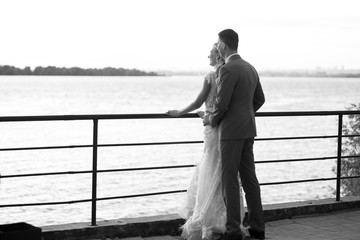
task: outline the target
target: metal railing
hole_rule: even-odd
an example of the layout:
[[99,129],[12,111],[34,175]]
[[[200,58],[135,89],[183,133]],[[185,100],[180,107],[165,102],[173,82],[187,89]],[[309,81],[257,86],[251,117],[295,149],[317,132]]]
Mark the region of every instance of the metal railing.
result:
[[[72,121],[89,120],[93,122],[93,143],[89,145],[48,146],[34,147],[0,148],[0,152],[5,151],[38,150],[47,149],[82,148],[92,148],[92,170],[82,171],[74,171],[52,172],[26,174],[6,175],[0,175],[0,179],[10,178],[29,177],[71,174],[92,174],[92,195],[91,199],[85,199],[69,201],[47,202],[16,204],[8,204],[0,205],[0,208],[33,206],[82,203],[87,202],[91,202],[91,225],[96,225],[96,207],[97,201],[148,196],[164,194],[171,194],[183,192],[187,190],[177,190],[129,195],[97,198],[97,173],[137,171],[195,167],[195,165],[185,165],[167,166],[134,168],[110,169],[97,170],[98,156],[97,152],[99,147],[139,146],[152,145],[191,144],[203,143],[203,141],[154,142],[130,143],[98,144],[98,126],[99,120],[141,119],[177,119],[164,114],[106,114],[104,115],[66,115],[44,116],[24,116],[0,117],[0,122],[10,122],[55,121],[74,120]],[[304,111],[302,112],[261,112],[256,114],[256,117],[288,117],[311,116],[338,116],[338,135],[283,137],[261,138],[255,138],[255,141],[269,141],[332,138],[337,139],[337,155],[328,157],[273,160],[256,161],[255,163],[260,164],[287,162],[312,161],[317,161],[333,159],[337,159],[337,176],[332,178],[300,179],[302,180],[260,183],[260,185],[271,185],[323,181],[336,180],[336,201],[340,201],[341,179],[360,178],[360,176],[353,176],[341,177],[341,160],[345,158],[358,158],[360,155],[348,156],[342,156],[342,139],[346,137],[360,137],[360,135],[343,135],[343,115],[355,115],[360,114],[360,111]],[[197,118],[198,114],[187,114],[177,118]]]

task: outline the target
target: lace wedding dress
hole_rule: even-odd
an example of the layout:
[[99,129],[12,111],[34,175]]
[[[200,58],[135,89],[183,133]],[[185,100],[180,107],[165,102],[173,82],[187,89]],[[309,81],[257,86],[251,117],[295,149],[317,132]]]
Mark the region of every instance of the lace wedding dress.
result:
[[[182,227],[182,237],[190,240],[213,239],[217,239],[221,233],[225,233],[226,215],[226,210],[221,190],[221,174],[220,172],[221,166],[218,135],[217,129],[210,126],[205,126],[204,133],[204,151],[202,160],[197,163],[197,166],[188,188],[186,198],[179,211],[179,215],[187,221]],[[207,113],[213,111],[216,94],[216,82],[217,74],[211,71],[205,78],[212,87],[205,102],[205,109]],[[242,220],[244,215],[244,210],[242,193],[240,186],[241,214]],[[240,227],[244,230],[242,226]]]

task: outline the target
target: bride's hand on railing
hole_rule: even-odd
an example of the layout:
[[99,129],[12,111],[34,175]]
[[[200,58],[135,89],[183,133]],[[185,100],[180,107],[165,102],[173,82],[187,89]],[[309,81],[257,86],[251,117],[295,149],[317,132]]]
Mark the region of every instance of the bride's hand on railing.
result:
[[165,113],[173,117],[177,117],[181,115],[181,112],[178,110],[169,110]]

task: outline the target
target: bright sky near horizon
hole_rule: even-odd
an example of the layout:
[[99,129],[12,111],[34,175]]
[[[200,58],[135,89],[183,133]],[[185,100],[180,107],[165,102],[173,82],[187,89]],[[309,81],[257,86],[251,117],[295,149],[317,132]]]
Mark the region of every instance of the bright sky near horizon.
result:
[[356,0],[184,0],[33,0],[0,0],[0,19],[1,25],[0,50],[0,65],[13,65],[22,68],[26,66],[46,66],[95,68],[110,67],[136,68],[149,71],[168,70],[197,71],[209,68],[208,55],[212,46],[217,40],[218,32],[226,28],[233,28],[239,35],[239,54],[260,70],[273,69],[277,70],[296,69],[309,69],[335,67],[350,69],[360,69],[360,1]]

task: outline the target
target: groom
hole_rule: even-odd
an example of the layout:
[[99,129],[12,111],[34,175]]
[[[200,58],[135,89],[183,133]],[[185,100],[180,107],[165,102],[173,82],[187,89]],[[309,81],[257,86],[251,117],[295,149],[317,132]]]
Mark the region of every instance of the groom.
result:
[[231,29],[226,29],[219,33],[217,48],[221,56],[225,59],[225,64],[220,68],[217,95],[214,112],[210,115],[208,121],[204,119],[204,125],[210,124],[213,127],[218,126],[222,166],[221,170],[222,192],[227,210],[227,217],[226,230],[223,240],[229,240],[242,239],[240,227],[240,200],[238,172],[240,175],[245,194],[248,209],[249,231],[252,238],[259,239],[265,239],[265,233],[264,218],[263,216],[260,189],[255,170],[253,151],[254,138],[256,135],[255,112],[264,104],[265,100],[264,94],[260,83],[258,74],[254,67],[242,59],[237,52],[238,44],[238,34]]

